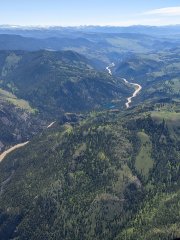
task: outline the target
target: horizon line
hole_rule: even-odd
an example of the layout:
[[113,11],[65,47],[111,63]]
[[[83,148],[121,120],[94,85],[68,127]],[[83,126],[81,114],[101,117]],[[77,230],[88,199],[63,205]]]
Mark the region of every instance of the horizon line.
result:
[[176,26],[180,26],[180,24],[169,24],[159,25],[141,24],[119,25],[97,25],[99,24],[95,25],[96,24],[89,25],[91,24],[85,25],[87,24],[83,25],[25,25],[7,24],[0,24],[0,28],[4,27],[5,28],[13,28],[11,29],[20,28],[78,28],[95,27],[122,27],[126,28],[131,27],[165,27]]

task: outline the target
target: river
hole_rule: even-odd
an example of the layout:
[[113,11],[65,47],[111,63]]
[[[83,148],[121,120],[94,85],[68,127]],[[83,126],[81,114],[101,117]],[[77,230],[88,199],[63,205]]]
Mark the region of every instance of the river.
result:
[[125,104],[127,109],[128,108],[129,108],[132,101],[132,98],[135,98],[140,91],[141,91],[142,87],[142,86],[137,83],[128,82],[124,77],[123,79],[125,83],[130,84],[134,86],[135,86],[136,90],[134,91],[133,95],[127,98],[127,102]]
[[106,67],[106,69],[111,76],[112,74],[111,67],[114,67],[115,65],[116,64],[112,63],[110,65]]
[[[129,108],[131,103],[132,103],[132,98],[135,98],[140,91],[141,91],[142,87],[141,85],[137,83],[133,83],[128,81],[124,78],[121,79],[127,84],[130,84],[134,86],[135,88],[135,92],[134,90],[133,95],[127,98],[127,102],[125,104],[126,108]],[[112,67],[113,67],[116,65],[114,63],[110,64],[110,65],[106,67],[106,69],[111,76],[112,74],[111,66]]]
[[[121,79],[127,84],[130,84],[134,86],[136,89],[133,94],[133,95],[127,98],[127,102],[125,104],[127,109],[128,107],[129,109],[131,102],[132,104],[132,98],[135,98],[140,91],[141,91],[142,87],[142,86],[137,83],[133,83],[128,81],[124,78]],[[28,140],[27,142],[21,143],[16,145],[5,151],[1,154],[0,155],[0,162],[3,161],[3,160],[7,155],[13,151],[26,145],[30,142]],[[113,67],[116,65],[113,63],[111,64],[110,65],[106,67],[106,69],[111,76],[112,74],[111,67]],[[48,128],[52,127],[52,124],[53,126],[55,122],[50,123],[47,127]]]

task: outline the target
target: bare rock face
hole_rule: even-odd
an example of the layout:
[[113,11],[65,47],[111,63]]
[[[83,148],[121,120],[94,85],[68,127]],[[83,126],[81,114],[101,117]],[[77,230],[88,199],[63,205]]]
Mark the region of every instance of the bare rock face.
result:
[[7,126],[11,126],[12,125],[11,121],[9,121],[7,117],[3,117],[0,119],[3,124]]
[[31,137],[36,134],[42,129],[46,126],[46,122],[39,119],[37,115],[30,113],[22,109],[15,107],[14,105],[4,101],[1,101],[0,110],[0,152],[1,152],[13,145],[20,143],[27,140]]

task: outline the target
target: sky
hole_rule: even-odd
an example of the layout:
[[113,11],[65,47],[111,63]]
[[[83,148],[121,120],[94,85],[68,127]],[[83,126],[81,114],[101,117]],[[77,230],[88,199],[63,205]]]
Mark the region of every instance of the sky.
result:
[[180,24],[180,0],[0,0],[0,25],[20,25],[24,26],[29,25],[38,26],[36,25],[45,26],[69,26],[92,25],[104,25],[118,26],[141,25],[163,25]]

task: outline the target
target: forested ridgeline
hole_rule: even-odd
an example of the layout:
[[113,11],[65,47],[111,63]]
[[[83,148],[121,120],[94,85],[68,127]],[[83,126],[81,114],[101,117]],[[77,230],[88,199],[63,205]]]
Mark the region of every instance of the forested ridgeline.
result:
[[32,140],[29,144],[9,155],[0,165],[1,174],[0,179],[1,184],[0,201],[1,210],[0,235],[2,239],[103,239],[172,239],[179,236],[179,201],[180,197],[179,180],[179,111],[177,106],[172,109],[168,104],[160,104],[147,111],[139,107],[121,113],[110,111],[98,113],[93,112],[85,119],[75,124],[56,125],[53,129],[48,129]]

